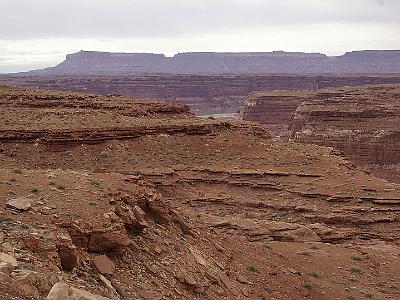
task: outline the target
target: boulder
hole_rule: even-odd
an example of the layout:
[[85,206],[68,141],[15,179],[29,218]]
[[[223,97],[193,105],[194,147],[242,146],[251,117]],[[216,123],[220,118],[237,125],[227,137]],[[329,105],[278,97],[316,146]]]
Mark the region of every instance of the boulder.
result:
[[304,226],[299,226],[299,228],[293,230],[289,230],[275,231],[271,234],[275,241],[276,240],[284,241],[301,242],[317,242],[321,241],[321,238],[312,230]]
[[65,283],[56,283],[52,288],[46,298],[48,300],[110,300],[110,298],[108,298],[98,295],[93,294],[83,290],[72,287],[70,287]]
[[71,237],[73,244],[79,248],[87,249],[87,250],[95,252],[103,252],[112,250],[120,248],[129,245],[131,241],[127,231],[123,222],[121,220],[117,223],[111,223],[102,225],[95,229],[85,229],[78,226],[71,226],[68,230],[69,234]]
[[31,209],[33,201],[30,199],[25,197],[18,197],[20,198],[13,199],[8,201],[6,204],[7,207],[20,211],[26,211],[30,209]]
[[105,297],[95,294],[93,294],[84,290],[71,287],[70,289],[72,298],[70,299],[73,300],[112,300],[109,298]]
[[58,247],[58,252],[62,268],[66,271],[70,271],[75,268],[78,264],[78,259],[77,254],[76,247],[72,245],[62,245]]
[[141,230],[148,227],[148,223],[146,221],[144,217],[145,217],[145,213],[143,211],[139,206],[135,205],[133,209],[133,213],[137,221],[137,225],[136,226]]
[[18,263],[16,259],[12,256],[8,254],[4,253],[0,253],[0,263],[2,262],[10,264],[13,268],[14,268],[18,267]]
[[63,283],[56,283],[52,288],[49,293],[46,299],[51,300],[72,300],[72,298],[70,295],[70,290],[67,284]]
[[112,275],[115,271],[115,266],[113,262],[105,255],[98,255],[94,257],[93,262],[96,267],[101,274],[108,274]]
[[126,246],[130,244],[130,239],[124,227],[119,226],[120,224],[115,225],[117,226],[113,226],[103,230],[97,230],[92,233],[88,242],[88,247],[87,247],[89,251],[98,252],[107,251],[117,249]]

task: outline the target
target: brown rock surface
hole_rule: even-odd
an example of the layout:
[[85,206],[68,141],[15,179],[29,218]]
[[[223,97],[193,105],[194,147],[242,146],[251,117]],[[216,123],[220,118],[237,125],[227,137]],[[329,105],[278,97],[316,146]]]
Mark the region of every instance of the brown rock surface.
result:
[[93,262],[94,264],[101,274],[108,274],[112,275],[115,271],[115,266],[113,262],[105,255],[98,255],[93,258]]
[[[13,272],[27,270],[36,274],[37,281],[33,286],[44,299],[55,282],[65,282],[71,290],[79,289],[108,298],[118,296],[136,299],[196,299],[206,296],[211,299],[303,299],[307,294],[309,299],[358,298],[373,296],[378,299],[400,298],[396,283],[400,280],[399,239],[400,186],[372,176],[358,169],[331,149],[315,145],[291,143],[274,140],[259,126],[248,122],[196,118],[177,104],[147,104],[131,99],[132,105],[125,103],[127,98],[113,98],[4,88],[0,92],[0,162],[0,226],[4,241],[12,245],[18,265]],[[8,199],[29,194],[33,186],[37,189],[32,195],[33,202],[31,211],[18,213],[5,207]],[[63,272],[59,246],[71,244],[76,246],[77,266],[70,272]],[[97,255],[107,255],[116,266],[114,273],[104,278],[93,265],[92,258]],[[16,279],[9,277],[9,289],[0,286],[0,296],[21,293]],[[141,230],[129,230],[139,217],[147,226]],[[135,131],[135,135],[119,135],[128,127]],[[34,139],[27,137],[34,126],[37,135]],[[75,103],[87,103],[78,109]]]
[[9,200],[6,205],[11,208],[20,211],[26,211],[32,208],[32,200],[28,198],[24,197],[20,197],[18,198]]

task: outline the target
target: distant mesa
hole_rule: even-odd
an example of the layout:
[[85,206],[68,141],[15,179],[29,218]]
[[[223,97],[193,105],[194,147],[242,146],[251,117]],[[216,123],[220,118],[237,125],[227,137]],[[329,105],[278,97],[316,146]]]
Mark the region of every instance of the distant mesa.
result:
[[199,52],[179,53],[172,57],[167,57],[163,54],[143,53],[118,53],[87,51],[80,51],[76,53],[67,55],[65,61],[53,67],[22,73],[28,75],[127,75],[150,74],[226,74],[243,73],[247,74],[266,73],[299,74],[319,74],[324,73],[339,74],[370,73],[400,73],[400,50],[366,50],[349,52],[341,56],[328,56],[324,54],[316,53],[290,52],[279,51],[267,52],[242,52],[238,53],[228,52],[224,53],[208,52]]

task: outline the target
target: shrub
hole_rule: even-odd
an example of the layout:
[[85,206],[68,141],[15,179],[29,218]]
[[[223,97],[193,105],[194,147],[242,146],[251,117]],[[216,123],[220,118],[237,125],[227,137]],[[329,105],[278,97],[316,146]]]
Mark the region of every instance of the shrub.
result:
[[245,268],[249,271],[252,272],[257,272],[257,268],[253,265],[249,265]]
[[311,286],[313,285],[308,282],[304,282],[303,286],[307,289],[312,289],[313,286]]
[[349,270],[353,273],[361,273],[361,269],[354,267]]
[[309,272],[308,275],[315,278],[318,278],[320,276],[315,272]]

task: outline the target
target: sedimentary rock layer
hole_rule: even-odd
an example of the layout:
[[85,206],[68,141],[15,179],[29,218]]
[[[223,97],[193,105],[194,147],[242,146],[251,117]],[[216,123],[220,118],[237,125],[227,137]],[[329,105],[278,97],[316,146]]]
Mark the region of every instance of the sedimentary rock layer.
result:
[[310,142],[332,146],[343,151],[352,159],[369,163],[386,164],[400,164],[400,150],[398,146],[400,142],[400,86],[380,86],[353,89],[349,88],[341,90],[320,92],[309,96],[313,100],[303,102],[296,110],[291,127],[291,139],[300,142]]
[[331,57],[318,53],[286,52],[281,51],[252,53],[180,53],[172,57],[166,57],[160,54],[142,53],[111,53],[105,52],[83,51],[67,55],[66,60],[55,67],[29,72],[33,75],[127,75],[148,73],[191,74],[253,73],[344,73],[393,73],[400,72],[400,51],[393,50],[381,51],[355,51],[346,53],[341,56]]
[[298,91],[262,92],[253,94],[247,99],[244,114],[244,119],[257,121],[276,130],[274,134],[281,134],[276,128],[280,128],[282,132],[288,130],[290,139],[297,142],[331,146],[344,152],[347,157],[359,163],[366,164],[380,165],[398,179],[398,173],[396,165],[400,164],[400,153],[398,147],[400,140],[400,86],[396,85],[376,86],[331,89]]
[[[0,88],[0,137],[8,136],[0,141],[0,258],[1,276],[0,298],[41,299],[64,288],[65,294],[74,297],[89,292],[112,299],[237,299],[317,299],[361,297],[372,294],[378,299],[399,298],[400,291],[393,287],[400,279],[399,240],[400,186],[364,173],[344,158],[336,155],[332,149],[315,145],[274,141],[260,125],[242,121],[224,121],[197,117],[187,112],[187,107],[178,104],[146,103],[134,99],[7,88]],[[121,137],[120,133],[133,128],[137,134]],[[25,137],[34,130],[37,138]],[[9,136],[9,131],[15,129],[19,133]]]
[[[193,113],[200,115],[232,113],[243,110],[244,101],[246,96],[255,91],[293,90],[298,89],[314,89],[338,86],[389,83],[400,83],[400,75],[327,75],[323,76],[303,75],[212,75],[208,76],[196,75],[139,75],[137,76],[13,76],[0,76],[0,84],[14,85],[23,87],[70,91],[101,94],[118,94],[141,99],[154,99],[182,103],[188,105]],[[290,107],[290,112],[294,111],[295,107]],[[262,121],[259,117],[256,121]]]

